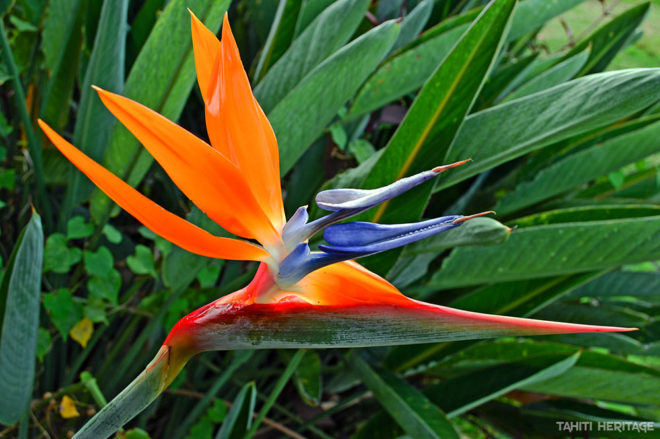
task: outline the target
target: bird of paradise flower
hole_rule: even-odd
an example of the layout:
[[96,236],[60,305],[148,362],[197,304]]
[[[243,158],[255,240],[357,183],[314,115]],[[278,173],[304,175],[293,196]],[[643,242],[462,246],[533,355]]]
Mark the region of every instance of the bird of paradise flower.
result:
[[[77,433],[75,438],[107,438],[154,400],[173,380],[192,356],[203,351],[232,349],[358,347],[486,338],[508,335],[529,335],[630,330],[625,328],[571,324],[474,313],[417,301],[404,296],[390,283],[351,260],[395,248],[456,227],[477,216],[448,216],[412,224],[384,225],[362,222],[340,222],[382,203],[463,162],[438,167],[395,182],[383,188],[369,190],[339,189],[323,191],[316,196],[317,205],[331,214],[310,222],[306,206],[299,208],[289,220],[285,219],[280,181],[278,147],[272,127],[254,97],[225,14],[221,42],[191,13],[192,38],[198,82],[204,99],[206,124],[210,145],[143,105],[95,87],[103,103],[143,144],[183,192],[211,219],[237,236],[257,241],[260,246],[249,241],[215,236],[158,206],[74,147],[40,120],[39,125],[56,147],[113,200],[153,232],[192,253],[214,258],[261,262],[256,275],[250,284],[187,315],[176,324],[152,361],[145,370]],[[316,251],[309,250],[309,238],[322,231],[326,243]]]

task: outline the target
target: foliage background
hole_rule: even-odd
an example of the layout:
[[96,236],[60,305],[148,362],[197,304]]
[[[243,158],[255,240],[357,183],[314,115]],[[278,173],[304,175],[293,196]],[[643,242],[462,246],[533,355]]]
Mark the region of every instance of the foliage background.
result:
[[[3,400],[0,437],[67,437],[144,367],[175,322],[192,309],[245,285],[257,268],[252,264],[211,260],[189,254],[158,238],[116,208],[46,142],[33,123],[41,117],[99,161],[165,207],[221,234],[180,192],[103,107],[88,85],[95,84],[145,103],[205,139],[201,96],[194,82],[187,6],[216,31],[227,9],[256,94],[276,129],[285,168],[285,204],[289,215],[322,187],[368,184],[398,171],[379,165],[380,152],[418,141],[425,127],[433,133],[414,160],[436,166],[438,144],[452,150],[441,159],[474,157],[474,164],[440,181],[431,199],[417,192],[384,215],[386,223],[497,208],[499,220],[476,221],[465,235],[447,235],[363,261],[413,297],[470,310],[576,322],[640,327],[636,333],[562,336],[397,347],[359,350],[225,352],[204,354],[192,361],[168,392],[126,428],[123,437],[242,437],[251,427],[254,412],[266,415],[257,432],[258,437],[508,437],[565,437],[554,421],[636,420],[654,422],[655,432],[625,434],[645,438],[660,436],[660,345],[658,339],[660,232],[660,77],[656,70],[615,72],[622,68],[659,67],[660,9],[640,0],[522,0],[508,37],[488,28],[481,36],[505,44],[492,69],[471,67],[477,98],[457,133],[436,132],[456,107],[441,110],[439,119],[403,118],[416,99],[437,110],[432,74],[486,1],[470,0],[290,1],[128,0],[2,0],[0,6],[5,40],[0,67],[0,214],[3,281],[0,287],[0,395],[21,395]],[[389,21],[405,15],[394,45],[385,37],[400,27]],[[43,227],[31,213],[31,203],[41,215]],[[409,130],[394,142],[398,126]],[[619,433],[603,431],[598,436],[621,437]],[[511,236],[503,225],[517,228]]]

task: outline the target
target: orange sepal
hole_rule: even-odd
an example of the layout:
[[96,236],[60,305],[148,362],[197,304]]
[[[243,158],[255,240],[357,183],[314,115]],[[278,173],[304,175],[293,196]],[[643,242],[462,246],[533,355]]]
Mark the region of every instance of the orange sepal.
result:
[[[268,120],[254,97],[226,16],[225,14],[222,30],[222,41],[218,52],[218,46],[210,40],[217,40],[210,31],[203,32],[199,29],[193,33],[194,46],[196,59],[204,60],[202,69],[197,71],[199,83],[206,102],[206,120],[207,130],[212,146],[217,149],[240,169],[253,193],[277,230],[281,230],[285,221],[280,183],[279,164],[279,155],[276,138]],[[206,63],[211,59],[216,59],[212,70],[209,74]],[[195,27],[204,26],[197,20]]]
[[145,147],[160,164],[177,186],[205,213],[222,227],[239,236],[258,239],[263,244],[276,242],[280,237],[252,193],[240,170],[224,156],[197,137],[149,108],[129,99],[95,87],[103,103],[129,130]]
[[210,79],[217,59],[221,53],[221,44],[214,33],[209,30],[195,15],[189,8],[188,10],[191,16],[191,28],[195,65],[198,83],[201,91],[202,96],[206,101],[206,92],[209,88]]
[[164,209],[143,195],[90,158],[60,136],[45,123],[39,119],[40,127],[56,147],[79,169],[113,200],[145,226],[158,235],[188,251],[208,257],[237,260],[264,260],[269,254],[263,249],[245,241],[215,236]]

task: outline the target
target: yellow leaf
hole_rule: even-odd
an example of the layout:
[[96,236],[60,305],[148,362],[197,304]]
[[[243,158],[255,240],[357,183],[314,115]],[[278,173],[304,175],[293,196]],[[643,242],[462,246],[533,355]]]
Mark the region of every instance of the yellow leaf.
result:
[[69,333],[70,336],[84,348],[86,347],[87,343],[91,337],[93,332],[93,323],[86,316],[73,326]]
[[59,412],[62,418],[68,419],[71,418],[79,417],[80,415],[76,408],[73,400],[66,395],[62,397],[59,408]]

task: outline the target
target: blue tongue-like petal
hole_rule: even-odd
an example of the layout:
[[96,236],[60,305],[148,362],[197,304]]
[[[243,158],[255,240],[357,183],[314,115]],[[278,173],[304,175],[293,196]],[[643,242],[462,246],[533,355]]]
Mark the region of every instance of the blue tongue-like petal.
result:
[[361,222],[345,223],[330,226],[324,230],[324,238],[326,242],[332,246],[343,247],[358,247],[372,245],[382,242],[403,239],[414,239],[421,233],[429,232],[438,233],[440,228],[459,218],[459,216],[446,216],[426,221],[406,224],[384,225],[366,222]]
[[416,223],[393,225],[382,225],[366,222],[344,223],[331,226],[325,229],[324,238],[331,245],[319,245],[320,252],[311,252],[307,243],[299,243],[279,265],[279,282],[283,285],[291,285],[295,283],[307,274],[324,266],[341,261],[374,254],[402,246],[459,226],[465,221],[493,212],[484,212],[470,216],[447,216]]
[[329,211],[356,210],[363,211],[382,203],[399,195],[435,177],[440,173],[446,170],[461,165],[469,160],[464,160],[451,164],[437,167],[431,170],[422,172],[412,176],[398,180],[390,185],[375,189],[366,190],[360,189],[334,189],[323,191],[317,194],[316,199],[317,205],[321,208]]
[[381,252],[406,245],[453,228],[459,226],[461,222],[453,222],[462,217],[450,216],[411,224],[391,225],[383,225],[362,222],[338,224],[327,228],[324,233],[324,239],[331,245],[322,245],[318,248],[326,253],[351,255],[355,257]]

